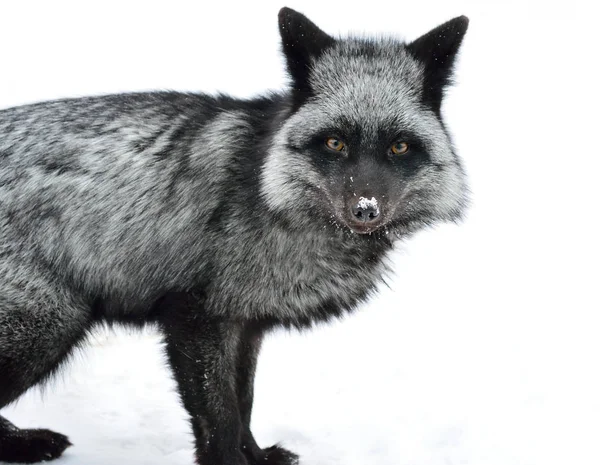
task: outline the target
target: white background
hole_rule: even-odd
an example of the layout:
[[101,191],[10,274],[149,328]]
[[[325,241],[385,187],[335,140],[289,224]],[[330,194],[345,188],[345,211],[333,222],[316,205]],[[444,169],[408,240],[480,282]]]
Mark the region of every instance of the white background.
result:
[[[466,221],[461,226],[444,226],[422,234],[399,248],[393,284],[358,313],[340,323],[305,334],[276,334],[267,341],[259,367],[253,428],[261,445],[278,441],[303,455],[302,465],[529,465],[600,464],[599,270],[600,266],[598,108],[598,15],[589,2],[373,1],[290,1],[286,5],[298,9],[330,33],[390,33],[410,40],[456,15],[467,14],[471,21],[457,69],[457,84],[447,98],[443,113],[470,175],[474,204]],[[280,2],[57,2],[3,2],[0,6],[0,107],[60,97],[150,89],[222,91],[242,97],[285,85],[276,20]],[[58,463],[74,465],[192,464],[191,435],[161,353],[158,336],[151,332],[135,335],[99,333],[43,395],[34,390],[1,413],[20,426],[49,427],[69,435],[74,445]]]

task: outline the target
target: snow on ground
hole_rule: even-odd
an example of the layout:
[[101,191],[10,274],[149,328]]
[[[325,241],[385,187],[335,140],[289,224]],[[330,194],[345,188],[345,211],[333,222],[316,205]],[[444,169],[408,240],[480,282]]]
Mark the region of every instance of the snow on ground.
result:
[[[411,39],[452,16],[466,14],[472,19],[457,75],[458,85],[450,94],[444,110],[471,177],[474,202],[469,218],[462,226],[442,226],[402,245],[396,256],[396,277],[369,305],[344,321],[304,334],[277,333],[268,339],[260,361],[253,427],[259,443],[266,445],[279,441],[302,455],[302,465],[554,465],[599,463],[600,412],[598,267],[600,263],[598,209],[597,87],[593,64],[595,38],[591,3],[436,1],[358,4],[307,1],[289,3],[330,31],[399,31]],[[0,103],[4,106],[61,96],[153,88],[224,90],[241,96],[283,83],[274,16],[281,2],[207,5],[197,2],[88,4],[63,2],[40,3],[34,13],[26,4],[0,7],[3,72],[0,78]],[[159,337],[151,331],[143,333],[98,333],[90,339],[90,349],[76,355],[66,371],[41,394],[34,390],[1,412],[18,425],[48,427],[67,434],[75,444],[57,464],[82,465],[192,464],[191,435],[163,359]]]

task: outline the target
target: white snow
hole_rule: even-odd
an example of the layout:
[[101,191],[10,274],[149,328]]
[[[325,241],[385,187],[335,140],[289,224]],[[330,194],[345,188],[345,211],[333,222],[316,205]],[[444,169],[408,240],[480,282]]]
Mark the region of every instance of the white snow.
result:
[[[303,335],[279,333],[267,340],[259,366],[253,428],[261,445],[280,441],[303,456],[302,465],[555,465],[600,463],[599,276],[598,213],[600,160],[597,139],[598,77],[592,68],[597,45],[594,2],[480,2],[470,1],[369,2],[368,8],[347,2],[289,2],[331,33],[354,31],[400,33],[411,39],[455,15],[466,14],[472,19],[456,75],[457,86],[450,91],[443,112],[470,175],[474,204],[463,226],[443,225],[404,244],[395,256],[396,275],[378,297],[351,318]],[[25,2],[0,5],[0,40],[3,44],[0,105],[5,106],[55,97],[158,88],[221,90],[240,96],[283,85],[284,77],[278,57],[276,14],[282,2],[171,2],[167,4],[120,2],[117,6],[58,1],[37,4],[34,12]],[[42,395],[34,390],[1,413],[20,426],[48,427],[69,435],[74,445],[57,464],[82,465],[192,465],[191,434],[164,363],[158,337],[153,332],[138,334],[96,335],[88,351],[77,355],[71,365]]]
[[365,208],[372,207],[376,209],[378,208],[378,203],[375,197],[373,197],[370,199],[368,199],[364,197],[360,197],[357,205],[361,208]]

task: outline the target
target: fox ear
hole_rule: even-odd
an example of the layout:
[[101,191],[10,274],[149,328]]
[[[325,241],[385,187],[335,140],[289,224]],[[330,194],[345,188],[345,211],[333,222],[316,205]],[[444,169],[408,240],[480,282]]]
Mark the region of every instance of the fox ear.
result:
[[435,111],[439,112],[444,89],[451,81],[454,61],[468,27],[469,21],[466,16],[459,16],[439,26],[407,45],[407,49],[411,54],[425,65],[424,88],[424,98],[427,103],[431,104]]
[[289,8],[285,7],[279,11],[279,26],[283,50],[287,63],[288,70],[292,79],[294,91],[309,91],[309,74],[311,62],[323,53],[323,51],[334,44],[335,40],[320,29],[305,16]]

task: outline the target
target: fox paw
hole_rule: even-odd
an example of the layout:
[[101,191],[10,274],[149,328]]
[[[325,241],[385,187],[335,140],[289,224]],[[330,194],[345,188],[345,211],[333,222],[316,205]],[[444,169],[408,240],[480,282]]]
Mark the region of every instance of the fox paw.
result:
[[275,445],[268,448],[262,450],[261,458],[256,463],[256,465],[299,465],[299,456],[292,452],[288,450],[277,445]]
[[46,429],[17,429],[0,435],[0,462],[32,463],[52,460],[60,457],[66,448],[72,445],[66,436]]

